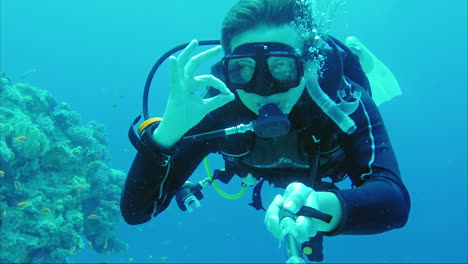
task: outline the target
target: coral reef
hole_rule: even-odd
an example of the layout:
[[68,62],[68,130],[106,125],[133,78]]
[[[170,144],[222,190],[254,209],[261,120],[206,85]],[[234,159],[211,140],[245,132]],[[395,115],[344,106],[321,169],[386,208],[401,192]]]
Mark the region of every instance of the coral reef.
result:
[[104,126],[95,122],[80,125],[80,116],[65,103],[57,103],[56,99],[47,91],[38,89],[30,85],[20,83],[12,84],[8,78],[2,74],[0,81],[0,225],[1,234],[0,247],[0,263],[65,263],[68,256],[75,254],[85,246],[93,248],[96,252],[112,254],[126,250],[128,246],[115,236],[115,229],[120,219],[118,203],[125,176],[123,172],[112,169],[109,164],[109,154],[106,147],[107,135]]

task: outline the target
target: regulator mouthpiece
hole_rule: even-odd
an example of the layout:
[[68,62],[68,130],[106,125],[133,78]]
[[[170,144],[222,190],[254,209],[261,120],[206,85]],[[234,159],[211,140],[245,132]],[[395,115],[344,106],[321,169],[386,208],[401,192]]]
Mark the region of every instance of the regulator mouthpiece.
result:
[[257,119],[253,123],[254,131],[257,136],[263,138],[272,138],[281,136],[285,135],[289,132],[291,124],[286,114],[281,111],[275,103],[269,103],[262,106],[259,111],[259,115]]

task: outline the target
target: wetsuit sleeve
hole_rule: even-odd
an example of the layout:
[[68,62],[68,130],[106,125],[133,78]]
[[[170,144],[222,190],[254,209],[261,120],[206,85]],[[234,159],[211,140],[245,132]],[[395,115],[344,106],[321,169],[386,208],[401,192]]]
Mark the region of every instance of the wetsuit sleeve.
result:
[[191,175],[205,156],[211,152],[211,143],[196,143],[180,144],[176,151],[172,154],[172,158],[167,166],[162,166],[156,162],[150,157],[141,153],[137,153],[134,159],[130,169],[122,192],[120,204],[121,212],[124,219],[128,224],[135,225],[144,223],[150,220],[169,206],[170,202],[175,195],[177,191]]
[[349,135],[343,133],[340,139],[346,156],[345,167],[355,188],[344,190],[333,191],[338,197],[343,208],[342,221],[336,230],[328,235],[347,234],[374,234],[397,228],[401,228],[406,224],[410,208],[410,199],[408,191],[402,181],[396,158],[381,116],[376,105],[367,93],[363,91],[358,109],[351,116],[357,125],[357,129],[353,134]]

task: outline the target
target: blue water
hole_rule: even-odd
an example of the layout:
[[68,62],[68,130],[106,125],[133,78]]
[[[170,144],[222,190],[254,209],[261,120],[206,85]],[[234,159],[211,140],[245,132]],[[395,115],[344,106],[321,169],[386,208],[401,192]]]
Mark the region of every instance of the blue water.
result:
[[[331,30],[332,34],[342,40],[349,35],[355,35],[394,71],[404,94],[380,106],[400,164],[403,179],[411,194],[412,208],[408,224],[402,229],[374,236],[339,236],[325,239],[325,262],[395,262],[467,262],[467,4],[465,0],[448,1],[364,0],[351,2],[337,15]],[[83,121],[95,120],[105,125],[109,135],[109,147],[114,168],[127,172],[135,153],[127,138],[127,131],[131,121],[141,110],[141,96],[146,77],[152,65],[161,54],[174,46],[194,39],[218,39],[220,35],[220,21],[235,0],[161,1],[113,1],[3,0],[1,4],[1,69],[15,82],[25,82],[50,91],[58,100],[69,102],[73,110],[80,113]],[[264,214],[249,207],[251,190],[240,200],[232,201],[221,198],[213,189],[207,189],[202,207],[190,214],[180,212],[175,203],[163,214],[149,223],[138,226],[129,226],[123,223],[116,232],[130,245],[127,252],[111,256],[100,255],[88,249],[84,249],[68,260],[72,262],[126,262],[131,258],[137,262],[284,262],[284,252],[263,224]],[[155,77],[150,103],[151,115],[162,115],[168,93],[168,71],[164,67]],[[265,204],[269,202],[278,189],[265,188]],[[218,157],[212,156],[212,167],[222,166]],[[194,178],[204,178],[204,170],[198,170]],[[238,183],[226,188],[233,192],[238,190]]]

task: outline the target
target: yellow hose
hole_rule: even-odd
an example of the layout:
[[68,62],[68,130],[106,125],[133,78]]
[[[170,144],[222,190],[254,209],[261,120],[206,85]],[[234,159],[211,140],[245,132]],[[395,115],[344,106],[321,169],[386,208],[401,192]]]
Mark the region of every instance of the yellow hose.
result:
[[223,197],[229,199],[237,199],[243,196],[247,189],[247,185],[244,185],[239,193],[234,195],[231,195],[224,192],[213,179],[213,175],[209,166],[209,163],[207,157],[205,157],[203,161],[206,172],[213,186],[218,193]]

